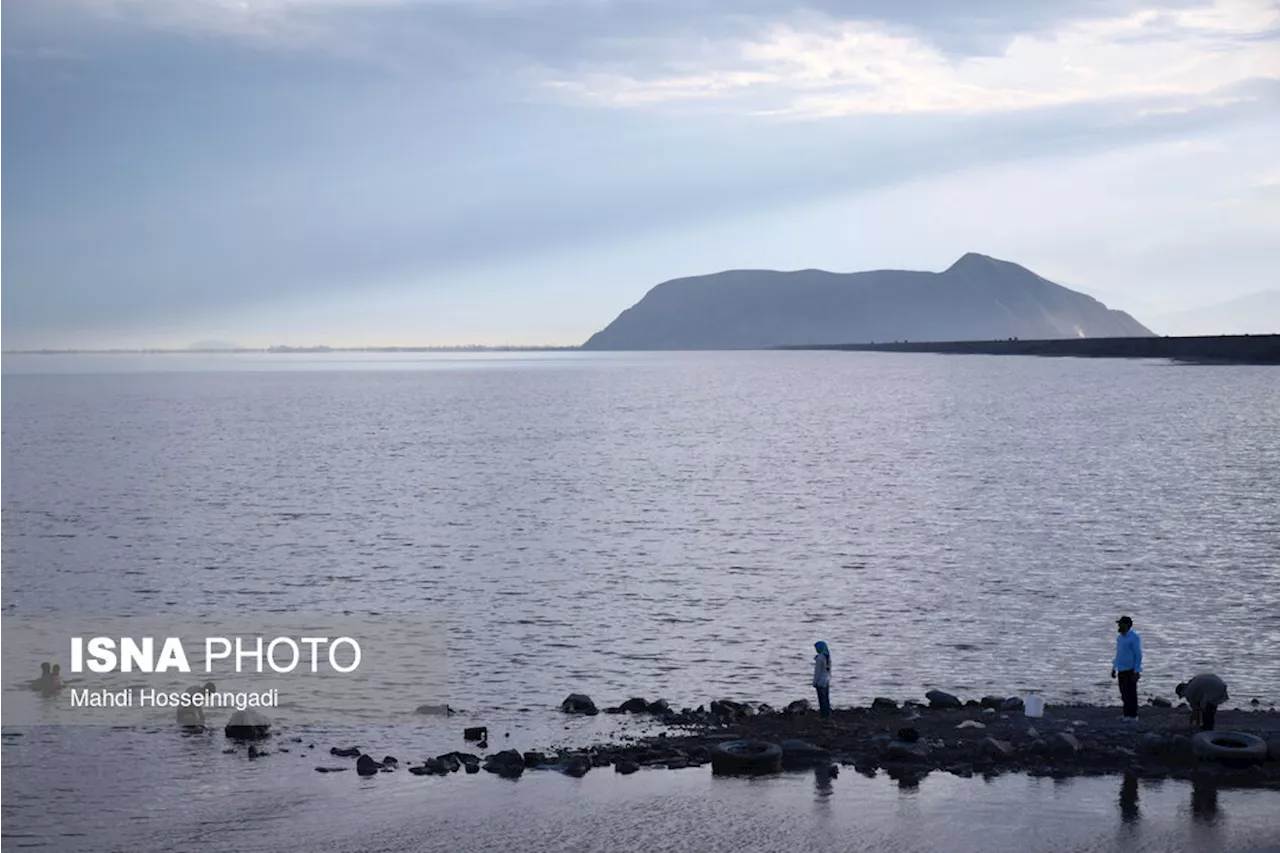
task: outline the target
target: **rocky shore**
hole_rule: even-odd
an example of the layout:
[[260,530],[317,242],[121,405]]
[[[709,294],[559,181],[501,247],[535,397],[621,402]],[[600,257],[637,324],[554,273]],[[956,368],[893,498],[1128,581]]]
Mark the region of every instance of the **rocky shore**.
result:
[[[766,770],[811,768],[837,776],[842,766],[871,777],[881,772],[910,787],[932,772],[988,777],[1013,772],[1058,778],[1119,774],[1149,778],[1210,779],[1221,785],[1280,789],[1280,712],[1274,709],[1219,710],[1216,734],[1243,733],[1258,739],[1254,755],[1208,754],[1190,726],[1186,710],[1162,702],[1144,707],[1137,722],[1119,720],[1116,708],[1085,706],[1048,706],[1040,717],[1027,717],[1020,698],[989,697],[965,702],[935,690],[928,701],[900,703],[881,697],[865,708],[839,709],[823,721],[804,699],[778,710],[761,704],[719,700],[705,707],[675,711],[664,702],[634,698],[603,713],[650,715],[663,729],[655,735],[626,739],[622,742],[559,747],[545,752],[521,752],[511,749],[485,755],[488,745],[483,726],[466,731],[480,753],[454,752],[405,765],[416,776],[487,771],[512,780],[528,771],[549,770],[580,776],[602,767],[625,775],[644,769],[674,770],[715,764],[727,742],[763,743],[778,761]],[[334,757],[355,758],[361,775],[393,771],[401,765],[393,758],[376,759],[353,747],[330,749]],[[589,697],[574,693],[560,707],[566,714],[600,714]],[[316,768],[329,773],[345,767]]]

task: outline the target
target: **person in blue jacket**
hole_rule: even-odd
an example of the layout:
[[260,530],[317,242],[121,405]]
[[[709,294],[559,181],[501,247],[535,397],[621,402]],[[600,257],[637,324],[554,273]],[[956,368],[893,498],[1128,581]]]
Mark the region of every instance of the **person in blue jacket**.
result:
[[1126,615],[1117,620],[1118,632],[1116,644],[1116,653],[1112,663],[1111,678],[1117,679],[1123,705],[1123,715],[1121,719],[1127,721],[1136,721],[1138,717],[1137,684],[1142,672],[1142,650],[1140,638],[1137,632],[1132,630],[1133,620]]
[[815,648],[813,685],[817,693],[820,717],[828,718],[831,713],[829,694],[831,667],[831,661],[829,649],[826,642],[819,641],[815,643]]

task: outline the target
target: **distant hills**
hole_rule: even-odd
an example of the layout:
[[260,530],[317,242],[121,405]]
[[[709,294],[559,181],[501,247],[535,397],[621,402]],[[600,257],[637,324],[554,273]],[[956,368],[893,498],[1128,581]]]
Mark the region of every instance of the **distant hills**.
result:
[[1192,310],[1150,316],[1150,326],[1156,333],[1176,336],[1183,335],[1280,334],[1280,291],[1263,291],[1209,306]]
[[1016,264],[969,252],[942,273],[888,270],[841,274],[818,270],[788,271],[741,270],[673,280],[658,285],[582,346],[591,350],[737,349],[904,340],[933,341],[1153,336],[1153,332],[1125,312],[1112,310],[1093,298],[1054,283]]
[[189,351],[199,351],[203,352],[218,351],[233,351],[246,349],[237,344],[216,340],[203,340],[192,343],[186,349]]

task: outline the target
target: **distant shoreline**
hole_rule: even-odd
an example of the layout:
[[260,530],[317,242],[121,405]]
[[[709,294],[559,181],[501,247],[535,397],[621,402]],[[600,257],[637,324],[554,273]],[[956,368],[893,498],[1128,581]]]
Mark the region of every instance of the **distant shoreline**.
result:
[[3,350],[2,355],[117,355],[232,354],[309,354],[370,352],[375,353],[456,352],[547,352],[580,350],[580,346],[496,346],[474,345],[452,346],[388,346],[332,347],[323,345],[304,347],[278,346],[255,348],[214,349],[186,348],[49,349]]
[[1012,355],[1059,357],[1123,358],[1166,358],[1178,361],[1208,364],[1280,364],[1280,334],[1265,335],[1237,335],[1177,337],[1080,338],[1068,339],[916,342],[910,341],[784,346],[780,350],[856,351],[956,354]]

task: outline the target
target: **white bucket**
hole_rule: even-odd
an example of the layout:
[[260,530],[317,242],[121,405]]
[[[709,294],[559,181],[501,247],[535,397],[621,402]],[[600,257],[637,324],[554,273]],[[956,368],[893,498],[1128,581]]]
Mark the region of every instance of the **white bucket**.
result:
[[1025,716],[1030,717],[1042,717],[1044,709],[1044,701],[1042,696],[1033,693],[1026,696],[1024,700],[1024,706]]

